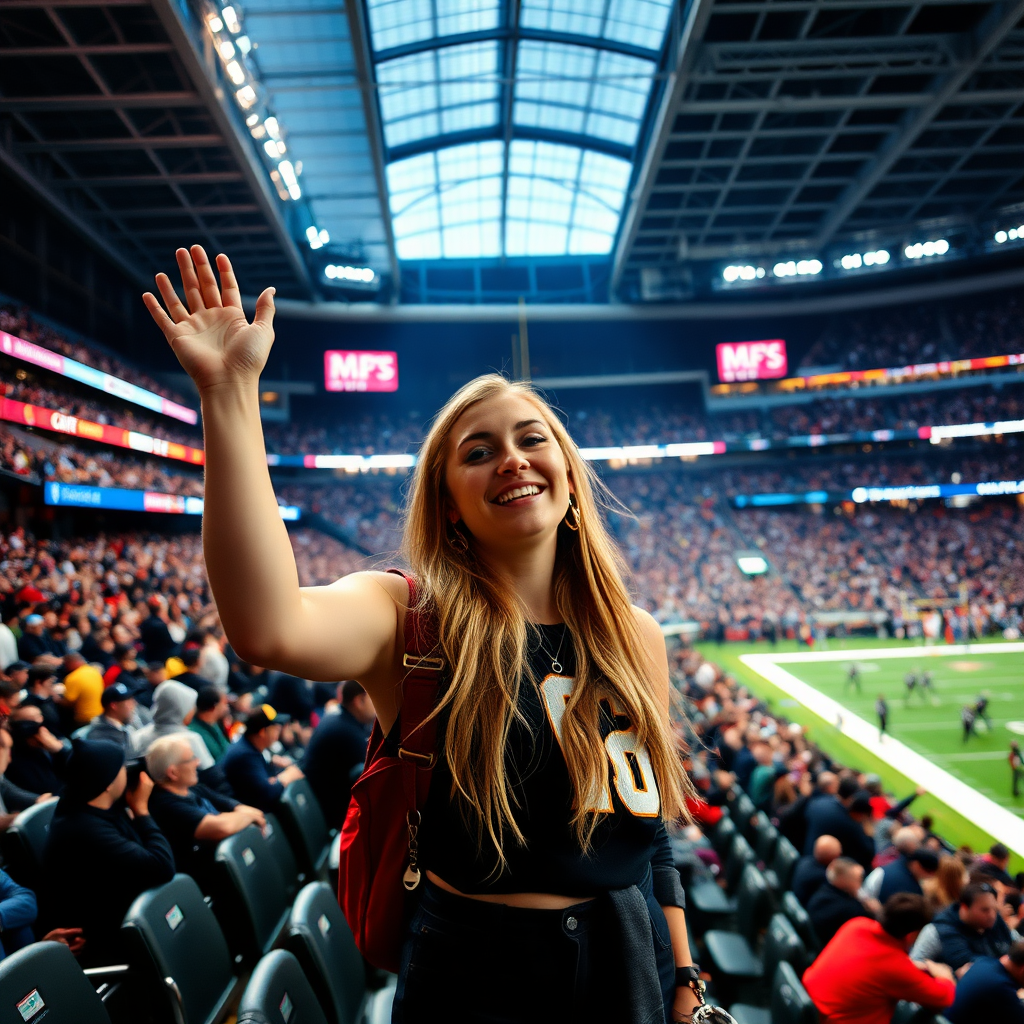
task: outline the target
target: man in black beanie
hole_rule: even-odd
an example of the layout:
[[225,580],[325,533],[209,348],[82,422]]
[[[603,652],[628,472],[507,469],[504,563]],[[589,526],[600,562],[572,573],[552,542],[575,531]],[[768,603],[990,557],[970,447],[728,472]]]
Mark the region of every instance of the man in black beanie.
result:
[[43,897],[46,919],[59,919],[62,924],[83,928],[86,945],[79,960],[87,967],[124,962],[120,942],[120,924],[130,904],[143,891],[170,881],[176,871],[169,843],[149,816],[148,801],[154,784],[143,771],[135,788],[128,791],[124,752],[118,745],[103,741],[75,740],[68,766],[68,784],[55,812],[43,859],[47,887]]

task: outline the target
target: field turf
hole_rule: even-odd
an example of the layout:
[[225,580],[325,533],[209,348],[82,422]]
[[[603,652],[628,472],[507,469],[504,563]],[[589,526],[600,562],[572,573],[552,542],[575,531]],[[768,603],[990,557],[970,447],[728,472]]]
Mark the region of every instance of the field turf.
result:
[[[868,722],[877,722],[874,705],[879,694],[884,694],[889,706],[889,733],[1015,814],[1024,817],[1024,795],[1013,799],[1007,758],[1010,739],[1024,737],[1006,727],[1015,722],[1024,731],[1024,654],[1000,652],[998,644],[978,644],[966,655],[932,657],[921,647],[898,641],[858,640],[829,644],[832,652],[841,646],[849,650],[850,659],[841,661],[784,663],[783,667],[797,678],[823,692]],[[697,645],[707,657],[732,673],[769,701],[777,712],[809,726],[812,738],[843,763],[882,775],[887,788],[902,796],[912,791],[913,784],[869,752],[787,696],[739,661],[741,654],[796,650],[795,643],[779,644],[775,650],[763,643],[755,645]],[[940,794],[930,794],[915,803],[914,812],[934,814],[938,829],[954,842],[982,849],[991,841],[983,828],[942,804]],[[967,743],[963,743],[960,708],[976,701],[983,692],[989,697],[990,732],[981,721]],[[932,671],[934,693],[916,691],[908,697],[903,677],[908,671]],[[857,648],[897,647],[906,650],[907,657],[873,660],[857,657]],[[854,659],[860,667],[860,693],[847,683],[847,668]]]

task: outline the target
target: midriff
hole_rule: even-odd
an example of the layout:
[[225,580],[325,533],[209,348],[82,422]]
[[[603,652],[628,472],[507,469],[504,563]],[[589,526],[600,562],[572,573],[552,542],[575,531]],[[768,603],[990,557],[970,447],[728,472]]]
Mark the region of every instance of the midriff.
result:
[[464,893],[444,881],[429,869],[425,874],[429,880],[440,888],[454,895],[478,901],[529,909],[546,909],[560,910],[592,899],[595,897],[573,897],[544,893],[477,894]]

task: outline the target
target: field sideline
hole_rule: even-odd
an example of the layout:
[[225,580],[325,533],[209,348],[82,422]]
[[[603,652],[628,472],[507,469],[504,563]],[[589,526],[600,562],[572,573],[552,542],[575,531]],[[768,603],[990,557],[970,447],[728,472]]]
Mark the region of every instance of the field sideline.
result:
[[[1015,851],[1015,871],[1024,868],[1024,796],[1012,799],[1006,754],[1015,729],[1024,729],[1024,645],[996,641],[955,648],[940,645],[930,648],[909,641],[854,640],[831,641],[829,650],[809,652],[792,642],[749,644],[696,644],[700,651],[769,702],[777,712],[808,727],[811,737],[840,762],[881,775],[887,789],[903,797],[920,782],[930,793],[914,803],[915,814],[932,813],[938,830],[952,842],[983,850],[997,838]],[[983,691],[989,696],[993,731],[981,729],[962,744],[959,707],[974,702]],[[933,672],[935,694],[915,693],[905,701],[904,673],[927,668]],[[874,702],[883,693],[890,707],[889,738],[879,744]],[[846,682],[847,668],[853,660],[860,666],[861,693]]]

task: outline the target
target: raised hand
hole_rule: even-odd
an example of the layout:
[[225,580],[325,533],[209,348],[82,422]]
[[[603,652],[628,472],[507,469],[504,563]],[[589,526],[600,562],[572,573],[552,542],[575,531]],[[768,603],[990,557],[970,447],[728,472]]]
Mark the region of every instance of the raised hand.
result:
[[188,308],[180,300],[168,276],[163,273],[156,275],[156,284],[166,309],[152,292],[144,293],[143,301],[170,344],[176,356],[201,393],[206,389],[220,385],[255,384],[266,362],[273,340],[274,288],[266,288],[258,298],[253,323],[248,322],[242,309],[240,292],[228,257],[220,253],[216,258],[220,286],[204,248],[195,244],[190,250],[178,249],[175,253]]

